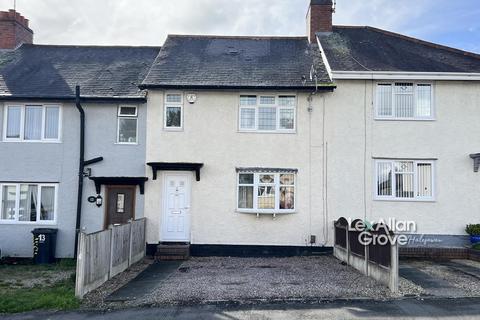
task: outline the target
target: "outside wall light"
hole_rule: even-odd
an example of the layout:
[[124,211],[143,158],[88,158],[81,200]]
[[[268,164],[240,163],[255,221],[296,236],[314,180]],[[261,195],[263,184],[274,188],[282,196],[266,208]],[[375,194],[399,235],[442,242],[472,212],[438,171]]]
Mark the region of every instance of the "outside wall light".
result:
[[103,197],[102,199],[101,195],[97,195],[96,200],[96,202],[95,202],[97,206],[97,207],[101,207],[103,203]]

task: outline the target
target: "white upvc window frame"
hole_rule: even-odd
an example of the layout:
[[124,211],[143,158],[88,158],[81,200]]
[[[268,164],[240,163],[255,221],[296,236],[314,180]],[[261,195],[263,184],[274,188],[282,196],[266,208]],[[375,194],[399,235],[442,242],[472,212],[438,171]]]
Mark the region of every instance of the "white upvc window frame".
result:
[[[3,133],[2,131],[3,142],[42,143],[62,143],[62,124],[63,104],[49,103],[5,103],[3,107],[4,108]],[[37,140],[31,140],[25,139],[25,115],[27,107],[42,107],[42,118],[41,139]],[[52,138],[45,138],[46,114],[46,109],[49,107],[58,107],[59,112],[58,115],[58,138],[50,139]],[[7,138],[8,115],[8,111],[9,107],[20,107],[20,138]]]
[[[374,200],[383,201],[390,201],[413,202],[436,202],[436,189],[435,185],[436,167],[436,160],[426,160],[404,159],[376,159],[374,162],[374,173],[373,190]],[[414,167],[413,172],[414,198],[406,198],[396,197],[396,184],[395,163],[397,162],[412,162]],[[390,163],[392,170],[392,180],[391,195],[378,195],[378,165],[382,163]],[[428,197],[418,196],[418,164],[431,164],[431,188],[432,196]]]
[[[374,100],[374,120],[384,120],[407,121],[432,121],[436,120],[435,109],[435,101],[434,97],[435,87],[434,82],[430,81],[423,81],[401,80],[394,81],[378,81],[375,83]],[[399,117],[395,116],[396,112],[395,111],[395,84],[399,83],[413,83],[413,100],[414,106],[413,106],[415,114],[414,117]],[[431,89],[430,92],[431,96],[430,98],[431,103],[430,116],[427,117],[423,116],[417,116],[417,89],[419,85],[429,85]],[[392,90],[392,97],[391,95],[392,103],[392,115],[390,116],[379,115],[379,108],[380,110],[379,101],[379,91],[378,89],[380,85],[390,85]]]
[[[137,145],[138,143],[138,112],[138,106],[136,105],[120,105],[118,106],[117,115],[117,125],[116,140],[116,144],[127,145]],[[121,142],[120,139],[120,120],[122,119],[135,119],[136,121],[136,141],[134,142]],[[135,114],[133,115],[126,115],[121,113],[121,109],[124,107],[127,108],[135,108]]]
[[[236,173],[236,203],[235,208],[238,213],[263,214],[291,214],[296,213],[297,209],[297,172],[272,172],[264,171],[260,172],[246,171],[240,171]],[[275,191],[275,209],[258,209],[258,187],[267,185],[263,183],[259,183],[259,175],[275,175],[275,181],[274,185]],[[280,186],[289,187],[294,187],[294,209],[280,209]],[[253,186],[253,209],[245,208],[239,208],[239,186]],[[294,185],[280,185],[280,175],[284,174],[290,174],[294,176]],[[240,184],[240,174],[253,174],[253,184]]]
[[[271,133],[284,133],[289,134],[296,133],[297,125],[297,114],[298,98],[297,94],[288,92],[286,93],[277,94],[269,93],[240,93],[238,100],[238,132]],[[259,107],[272,107],[276,108],[276,129],[272,130],[264,130],[258,129],[259,121]],[[280,125],[280,109],[288,109],[293,111],[293,129],[282,129]],[[241,114],[243,109],[254,109],[255,111],[254,128],[242,128],[241,123]],[[256,105],[241,105],[241,96],[256,96]],[[293,97],[295,102],[293,106],[281,106],[279,103],[281,97]],[[260,104],[261,97],[275,97],[275,104]]]
[[[4,183],[0,182],[0,224],[15,224],[38,225],[56,225],[58,217],[57,218],[58,208],[58,191],[59,183],[48,183],[26,182],[14,182],[16,183],[6,182]],[[38,189],[37,192],[38,202],[41,203],[42,189],[44,187],[54,187],[54,220],[40,220],[40,213],[38,210],[36,217],[36,221],[19,221],[20,203],[20,185],[36,185]],[[15,186],[16,190],[15,207],[15,219],[11,220],[9,219],[2,219],[2,208],[3,192],[4,186]]]
[[[166,131],[183,131],[184,125],[184,96],[183,92],[175,91],[167,91],[169,92],[165,92],[164,100],[163,123],[163,129]],[[180,121],[180,126],[178,127],[171,127],[167,126],[167,108],[170,108],[168,107],[176,108],[180,108],[180,114],[181,112]],[[179,95],[181,99],[180,100],[182,101],[178,102],[168,102],[167,99],[168,95]]]

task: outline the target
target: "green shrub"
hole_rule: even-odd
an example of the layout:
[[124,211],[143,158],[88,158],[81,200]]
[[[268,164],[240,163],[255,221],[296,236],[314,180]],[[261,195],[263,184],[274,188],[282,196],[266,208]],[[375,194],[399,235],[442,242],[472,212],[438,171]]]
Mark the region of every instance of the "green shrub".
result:
[[472,248],[476,250],[480,250],[480,243],[477,243],[473,245]]
[[476,236],[480,235],[480,224],[470,224],[468,225],[467,225],[465,230],[467,234]]

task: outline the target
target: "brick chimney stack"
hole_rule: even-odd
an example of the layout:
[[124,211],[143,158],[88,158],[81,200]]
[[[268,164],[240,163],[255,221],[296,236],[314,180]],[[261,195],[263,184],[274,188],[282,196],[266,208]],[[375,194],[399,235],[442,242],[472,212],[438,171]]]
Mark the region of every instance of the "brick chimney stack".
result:
[[0,49],[14,49],[23,43],[33,44],[33,31],[29,27],[29,20],[24,17],[20,14],[14,10],[10,9],[9,11],[0,11]]
[[332,0],[310,0],[310,5],[308,10],[306,19],[307,21],[307,34],[310,43],[316,41],[315,32],[332,32],[332,15],[334,11]]

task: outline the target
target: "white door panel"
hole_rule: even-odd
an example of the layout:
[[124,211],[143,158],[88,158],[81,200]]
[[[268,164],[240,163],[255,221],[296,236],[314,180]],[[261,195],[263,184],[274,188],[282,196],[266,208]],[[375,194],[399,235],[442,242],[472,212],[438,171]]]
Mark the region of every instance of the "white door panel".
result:
[[190,241],[190,174],[165,174],[165,194],[163,208],[164,207],[161,239],[163,241]]

